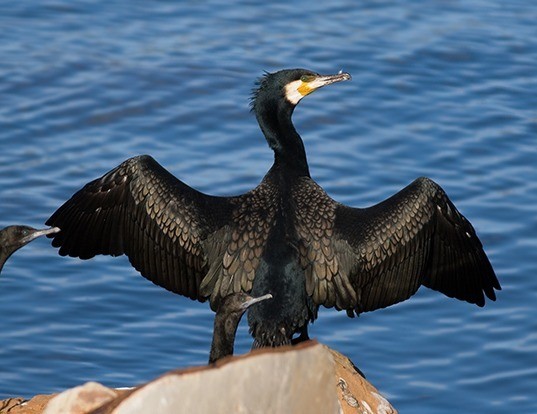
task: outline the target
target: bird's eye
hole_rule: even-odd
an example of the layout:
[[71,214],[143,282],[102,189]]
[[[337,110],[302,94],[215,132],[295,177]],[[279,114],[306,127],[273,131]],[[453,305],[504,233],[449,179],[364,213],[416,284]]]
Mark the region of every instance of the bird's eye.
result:
[[27,236],[29,234],[28,230],[24,229],[25,230],[21,230],[23,231],[21,232],[23,236]]
[[313,75],[302,75],[300,79],[302,82],[306,82],[306,83],[311,81],[315,78],[314,77]]

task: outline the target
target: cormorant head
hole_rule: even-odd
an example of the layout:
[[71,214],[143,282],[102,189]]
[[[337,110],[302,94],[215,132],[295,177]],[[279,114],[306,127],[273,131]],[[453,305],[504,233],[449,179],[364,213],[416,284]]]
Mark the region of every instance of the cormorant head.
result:
[[298,103],[303,97],[324,86],[334,83],[351,79],[350,74],[341,72],[334,75],[323,75],[304,69],[289,69],[271,73],[266,73],[258,82],[258,88],[253,91],[251,106],[266,140],[270,147],[275,153],[275,162],[282,162],[296,171],[297,174],[309,176],[309,172],[303,143],[291,120],[294,109]]
[[13,225],[5,228],[0,231],[0,272],[6,260],[16,251],[36,238],[41,236],[59,232],[60,229],[56,227],[39,230],[28,226],[20,225]]
[[33,240],[41,236],[59,232],[61,230],[56,227],[40,230],[24,225],[13,225],[4,228],[0,232],[0,244],[3,248],[15,250],[27,244]]
[[304,69],[286,69],[273,73],[267,73],[259,79],[257,88],[253,91],[252,100],[252,110],[256,113],[269,103],[280,102],[291,106],[293,109],[303,97],[324,86],[334,83],[351,79],[350,73],[342,72],[332,75],[323,75]]
[[251,306],[255,304],[264,300],[273,298],[271,294],[266,294],[262,296],[258,297],[254,297],[242,292],[234,293],[229,295],[224,298],[219,308],[218,313],[223,312],[229,315],[235,314],[240,316]]
[[250,306],[267,299],[271,299],[273,295],[269,294],[257,297],[253,297],[243,292],[232,293],[223,298],[219,305],[215,316],[213,338],[209,359],[209,363],[213,363],[219,359],[233,354],[234,343],[237,328],[242,316]]

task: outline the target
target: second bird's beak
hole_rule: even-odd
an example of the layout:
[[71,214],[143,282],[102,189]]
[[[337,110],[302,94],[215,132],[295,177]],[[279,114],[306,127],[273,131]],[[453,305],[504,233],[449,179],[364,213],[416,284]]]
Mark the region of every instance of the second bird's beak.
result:
[[41,236],[52,234],[54,234],[60,231],[60,228],[56,227],[50,227],[52,228],[48,228],[34,231],[27,236],[21,239],[20,242],[24,245]]
[[252,298],[242,303],[241,307],[246,310],[247,309],[254,304],[255,304],[264,300],[273,298],[274,297],[270,294],[266,294],[264,295],[256,298]]

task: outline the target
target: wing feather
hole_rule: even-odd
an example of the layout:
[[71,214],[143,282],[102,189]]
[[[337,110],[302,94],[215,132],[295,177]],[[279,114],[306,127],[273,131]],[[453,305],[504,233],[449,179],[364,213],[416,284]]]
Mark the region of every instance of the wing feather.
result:
[[355,209],[339,205],[335,228],[340,236],[354,253],[355,265],[348,277],[355,288],[360,294],[357,303],[346,303],[346,307],[356,307],[357,311],[370,311],[391,305],[410,298],[422,284],[452,297],[482,306],[485,302],[484,295],[495,301],[494,289],[501,289],[491,265],[473,228],[466,218],[459,213],[440,186],[426,178],[420,178],[387,200],[367,209]]
[[62,229],[53,238],[53,246],[60,247],[59,254],[88,259],[100,254],[117,256],[125,253],[134,267],[146,278],[167,289],[194,299],[205,300],[205,296],[200,294],[200,283],[207,270],[208,247],[202,241],[227,224],[231,216],[231,205],[228,198],[209,196],[196,191],[173,176],[149,156],[140,156],[129,159],[102,177],[87,184],[53,214],[47,222]]
[[364,209],[352,208],[336,203],[316,184],[310,179],[304,179],[295,191],[294,198],[297,204],[296,223],[301,264],[305,272],[307,294],[311,296],[316,304],[347,310],[350,314],[370,311],[388,306],[410,298],[422,284],[452,297],[482,306],[485,302],[484,295],[495,301],[495,289],[501,289],[492,267],[472,226],[457,210],[440,186],[426,178],[419,178],[398,193],[377,205]]

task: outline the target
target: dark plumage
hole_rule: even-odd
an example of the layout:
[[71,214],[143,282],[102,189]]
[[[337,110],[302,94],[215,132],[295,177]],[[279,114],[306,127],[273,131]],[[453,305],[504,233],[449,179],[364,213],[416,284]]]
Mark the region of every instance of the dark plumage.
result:
[[215,315],[213,337],[209,359],[209,363],[213,363],[219,359],[233,354],[236,331],[241,318],[248,308],[255,304],[267,299],[271,299],[272,295],[268,294],[255,298],[243,292],[239,292],[230,294],[222,300]]
[[3,228],[0,232],[0,273],[5,263],[13,253],[33,240],[41,236],[55,233],[59,231],[59,228],[52,228],[39,230],[28,226],[20,225],[14,225]]
[[291,120],[293,110],[302,97],[325,84],[351,79],[346,73],[325,77],[301,68],[268,74],[262,78],[254,94],[252,109],[275,157],[274,164],[258,186],[250,192],[235,197],[215,197],[198,192],[173,176],[148,155],[131,158],[100,178],[87,184],[53,214],[46,224],[60,227],[62,231],[54,236],[53,245],[61,248],[58,253],[87,259],[99,254],[116,255],[126,254],[135,268],[145,277],[168,290],[201,301],[209,300],[213,309],[217,309],[221,298],[235,292],[246,292],[255,297],[270,291],[274,298],[250,309],[248,319],[255,346],[275,346],[290,343],[295,334],[306,340],[308,323],[316,318],[319,305],[346,310],[349,316],[389,306],[409,298],[423,285],[455,298],[483,306],[487,297],[493,301],[500,285],[472,225],[459,213],[440,186],[427,178],[419,178],[389,199],[369,208],[352,208],[333,201],[310,176],[303,143]]

